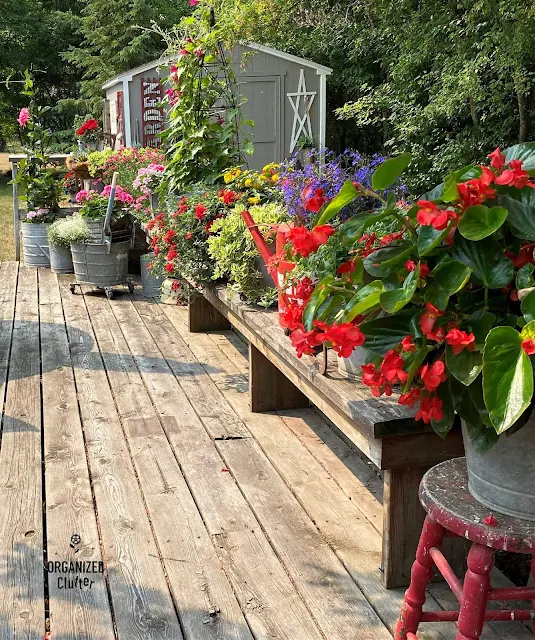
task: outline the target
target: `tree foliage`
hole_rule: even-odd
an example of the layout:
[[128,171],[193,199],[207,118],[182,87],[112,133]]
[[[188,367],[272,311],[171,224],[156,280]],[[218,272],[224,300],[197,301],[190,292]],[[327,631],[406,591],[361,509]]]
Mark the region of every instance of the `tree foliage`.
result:
[[77,68],[82,77],[82,94],[90,98],[97,99],[101,97],[101,87],[104,82],[115,75],[158,58],[165,46],[161,39],[151,28],[154,22],[162,28],[171,27],[179,21],[182,16],[190,11],[189,2],[172,3],[167,0],[153,0],[149,3],[144,0],[88,0],[83,8],[80,23],[80,32],[83,37],[81,43],[64,54],[65,60]]
[[331,66],[334,70],[328,86],[330,108],[336,110],[337,119],[329,121],[332,147],[342,149],[349,144],[364,152],[412,152],[414,158],[408,178],[413,188],[417,190],[455,167],[482,158],[498,144],[503,146],[528,139],[534,134],[533,74],[535,70],[535,5],[521,0],[297,0],[221,0],[219,15],[230,16],[229,22],[239,37],[259,41]]

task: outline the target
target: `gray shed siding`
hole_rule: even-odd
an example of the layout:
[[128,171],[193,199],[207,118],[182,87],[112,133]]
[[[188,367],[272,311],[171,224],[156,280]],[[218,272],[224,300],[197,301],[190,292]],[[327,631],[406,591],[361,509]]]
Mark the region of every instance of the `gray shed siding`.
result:
[[[285,59],[283,52],[275,56],[272,52],[259,51],[243,45],[234,49],[232,59],[238,90],[245,102],[242,108],[244,118],[255,122],[254,128],[245,128],[242,135],[252,140],[255,146],[254,155],[246,158],[250,168],[259,169],[269,162],[281,161],[291,155],[292,130],[294,134],[294,143],[300,126],[287,94],[298,92],[302,73],[308,92],[313,92],[312,103],[308,111],[312,133],[316,145],[324,144],[325,114],[321,107],[325,102],[325,75],[331,71],[325,68],[313,68],[305,61]],[[106,85],[106,99],[115,100],[118,91],[122,91],[126,80],[129,92],[130,140],[132,145],[139,146],[142,141],[142,78],[167,77],[165,67],[158,73],[158,63],[139,71],[135,69]],[[305,116],[304,97],[300,97],[300,118],[304,125],[304,130],[308,132],[308,123]]]

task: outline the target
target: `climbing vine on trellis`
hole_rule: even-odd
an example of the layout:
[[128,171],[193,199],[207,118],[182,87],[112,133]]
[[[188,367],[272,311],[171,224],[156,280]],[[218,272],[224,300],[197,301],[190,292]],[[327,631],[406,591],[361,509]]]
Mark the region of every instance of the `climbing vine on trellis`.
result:
[[169,125],[163,134],[167,156],[167,166],[164,179],[166,188],[173,193],[181,193],[191,184],[202,181],[212,185],[228,167],[244,164],[244,153],[252,154],[252,144],[241,135],[242,128],[254,124],[243,119],[241,110],[242,102],[236,89],[236,84],[228,53],[229,48],[222,45],[222,37],[215,20],[213,10],[199,7],[193,15],[184,19],[172,32],[160,32],[167,42],[167,55],[172,62],[169,66],[169,76],[166,81],[166,101],[170,103]]

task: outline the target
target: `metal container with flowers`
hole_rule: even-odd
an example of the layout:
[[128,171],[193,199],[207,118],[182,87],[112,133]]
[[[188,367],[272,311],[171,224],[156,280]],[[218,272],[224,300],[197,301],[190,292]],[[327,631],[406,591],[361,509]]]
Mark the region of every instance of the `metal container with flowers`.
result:
[[80,151],[96,150],[102,137],[102,129],[97,119],[91,116],[84,116],[76,115],[74,123],[75,133]]
[[40,209],[28,211],[21,227],[22,233],[24,262],[27,266],[42,267],[50,267],[50,253],[47,233],[51,224],[55,220],[55,215],[49,208],[38,208]]
[[[532,358],[535,353],[535,181],[535,142],[491,152],[489,165],[473,165],[449,174],[443,183],[417,201],[408,211],[401,211],[393,195],[383,195],[411,162],[409,153],[386,161],[374,171],[370,188],[348,181],[334,199],[321,205],[311,229],[293,229],[280,259],[296,263],[289,276],[298,276],[302,262],[331,243],[339,249],[329,271],[311,283],[306,297],[288,311],[292,318],[291,340],[300,354],[313,353],[318,345],[326,344],[342,355],[349,355],[355,347],[364,346],[369,354],[368,362],[362,366],[362,382],[375,397],[396,395],[399,403],[417,411],[415,417],[444,437],[454,424],[456,414],[461,417],[464,432],[471,491],[478,500],[497,511],[535,520],[535,418],[532,413],[534,384]],[[329,224],[344,206],[361,197],[376,199],[379,208],[358,214],[337,225]],[[397,220],[399,231],[385,235],[370,233],[371,226],[388,219]]]
[[[82,190],[77,193],[75,198],[77,203],[81,205],[79,215],[84,219],[91,231],[93,243],[103,243],[105,234],[104,225],[110,195],[112,188],[109,184],[101,193],[91,190]],[[134,204],[134,197],[119,185],[116,187],[111,223],[111,228],[116,238],[121,235],[126,239],[132,232],[132,227],[130,215],[131,208]]]

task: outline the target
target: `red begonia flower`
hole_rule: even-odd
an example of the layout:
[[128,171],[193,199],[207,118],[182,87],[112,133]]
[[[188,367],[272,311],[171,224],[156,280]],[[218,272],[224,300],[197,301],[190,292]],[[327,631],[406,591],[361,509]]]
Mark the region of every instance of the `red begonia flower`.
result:
[[171,244],[176,235],[176,233],[175,231],[171,229],[172,230],[167,231],[163,239],[166,244]]
[[416,346],[414,342],[413,343],[413,339],[412,335],[410,335],[402,339],[401,344],[402,350],[405,352],[412,352],[416,351]]
[[337,273],[341,275],[344,274],[349,274],[355,271],[355,266],[356,266],[354,261],[352,260],[348,260],[350,261],[345,262],[338,267],[337,269]]
[[385,355],[381,364],[380,369],[382,374],[390,384],[394,384],[398,382],[402,383],[406,382],[408,376],[407,372],[403,369],[404,362],[400,355],[394,350],[389,350]]
[[491,159],[491,166],[497,169],[501,169],[504,167],[506,159],[504,154],[501,152],[498,146],[492,153],[488,155],[488,158]]
[[363,372],[362,379],[363,384],[370,387],[372,395],[376,397],[380,397],[384,393],[388,396],[392,395],[392,389],[390,384],[382,374],[378,371],[373,363],[360,366]]
[[432,331],[437,318],[440,316],[444,315],[444,313],[436,308],[431,302],[427,302],[425,306],[426,309],[419,322],[419,325],[423,333],[426,335]]
[[341,357],[349,358],[355,347],[361,346],[365,340],[365,336],[357,326],[352,323],[345,323],[339,324],[335,323],[331,326],[315,320],[314,325],[325,332],[317,338],[322,342],[330,342],[332,349]]
[[469,334],[457,328],[453,328],[445,336],[446,343],[450,345],[454,354],[457,355],[465,348],[472,352],[475,348],[475,337],[473,333]]
[[445,365],[442,360],[438,360],[431,364],[432,365],[427,364],[422,367],[420,371],[420,376],[425,388],[429,391],[434,391],[440,384],[446,380]]
[[522,349],[529,355],[534,355],[535,353],[535,341],[531,339],[526,339],[528,340],[524,340],[521,344]]
[[294,329],[290,335],[290,339],[297,352],[297,356],[301,358],[303,354],[314,355],[314,347],[319,346],[321,343],[317,340],[318,334],[318,330],[305,331],[304,326],[299,326]]
[[202,203],[195,206],[194,213],[196,219],[201,220],[205,217],[207,211],[207,207],[203,204]]
[[419,410],[416,415],[416,420],[422,420],[427,425],[431,420],[440,421],[443,419],[443,403],[438,397],[434,396],[435,397],[424,397],[421,401]]
[[[306,198],[305,207],[306,210],[311,212],[318,213],[319,211],[328,200],[324,195],[324,190],[320,188],[317,188],[313,190],[313,195],[310,197],[303,195]],[[304,190],[309,189],[309,186]]]
[[413,389],[406,393],[401,394],[398,400],[398,404],[409,406],[409,408],[413,409],[415,404],[420,401],[421,389]]
[[449,220],[449,214],[447,210],[441,209],[433,202],[426,200],[420,200],[416,203],[419,207],[416,218],[419,224],[423,226],[427,226],[432,225],[437,230],[442,230],[446,228]]

